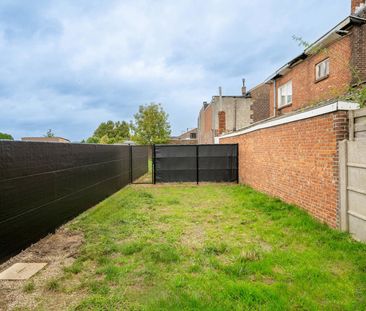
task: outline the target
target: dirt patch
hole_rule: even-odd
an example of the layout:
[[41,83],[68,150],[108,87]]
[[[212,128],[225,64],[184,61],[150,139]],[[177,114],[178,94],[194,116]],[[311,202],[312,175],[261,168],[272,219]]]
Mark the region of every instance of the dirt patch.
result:
[[182,244],[194,250],[196,250],[202,248],[204,244],[205,238],[205,232],[202,226],[193,226],[185,231],[182,236],[181,241]]
[[[19,254],[0,265],[0,272],[17,262],[47,262],[47,266],[34,276],[28,280],[14,281],[0,281],[0,310],[11,310],[15,309],[22,310],[29,310],[34,309],[42,300],[47,302],[46,310],[63,310],[62,306],[73,299],[69,293],[66,300],[61,293],[56,296],[54,292],[50,293],[45,286],[48,282],[62,275],[63,268],[71,265],[75,259],[83,242],[83,235],[79,232],[71,231],[63,227],[54,234],[49,235],[31,246]],[[30,283],[33,283],[33,289],[26,291],[25,286]],[[52,294],[52,298],[46,299]]]

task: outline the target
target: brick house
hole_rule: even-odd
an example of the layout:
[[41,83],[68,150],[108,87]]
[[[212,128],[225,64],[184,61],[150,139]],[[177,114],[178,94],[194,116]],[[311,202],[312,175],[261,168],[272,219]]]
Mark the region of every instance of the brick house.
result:
[[346,18],[318,40],[305,49],[303,53],[293,59],[269,77],[264,83],[270,85],[269,102],[269,106],[270,116],[277,116],[318,104],[319,103],[339,98],[348,93],[350,87],[366,82],[366,7],[365,0],[352,0],[352,14]]
[[248,93],[253,102],[251,106],[252,113],[251,118],[253,123],[258,122],[264,120],[270,117],[271,116],[270,105],[270,85],[265,83],[262,83],[257,86],[251,89]]
[[175,137],[171,137],[169,140],[168,144],[177,144],[192,145],[197,144],[197,128],[192,128],[194,129],[189,129],[180,135]]
[[359,107],[357,103],[346,101],[350,86],[366,85],[366,0],[352,0],[352,9],[351,14],[299,55],[269,77],[264,83],[269,86],[269,99],[266,93],[266,89],[261,85],[251,90],[253,117],[254,123],[235,132],[222,135],[219,139],[220,143],[237,143],[239,147],[239,174],[240,182],[266,193],[303,208],[319,220],[331,226],[340,228],[341,205],[340,201],[339,144],[350,136],[350,118]]
[[248,126],[252,123],[251,114],[252,114],[251,110],[252,100],[247,94],[245,84],[245,80],[243,80],[242,95],[238,96],[223,96],[222,93],[221,86],[219,89],[219,96],[213,96],[210,103],[204,102],[199,113],[198,122],[198,144],[211,144],[215,143],[215,138],[225,133],[236,131],[237,129]]

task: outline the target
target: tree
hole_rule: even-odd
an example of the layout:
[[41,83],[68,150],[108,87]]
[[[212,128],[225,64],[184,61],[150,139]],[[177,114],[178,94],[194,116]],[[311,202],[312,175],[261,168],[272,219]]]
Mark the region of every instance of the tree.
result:
[[6,140],[14,140],[13,138],[10,134],[2,133],[0,131],[0,141],[1,139]]
[[49,129],[46,134],[46,135],[43,136],[46,137],[55,137],[55,135],[53,131],[51,130],[53,129]]
[[102,122],[94,132],[93,136],[87,139],[87,143],[95,143],[110,144],[119,143],[124,141],[130,139],[130,128],[129,124],[125,121],[121,121],[114,122],[110,120],[106,122]]
[[151,103],[151,104],[139,107],[139,111],[134,116],[134,121],[131,125],[134,133],[133,140],[141,144],[159,144],[166,143],[169,139],[171,132],[170,125],[168,121],[168,114],[165,112],[160,104]]

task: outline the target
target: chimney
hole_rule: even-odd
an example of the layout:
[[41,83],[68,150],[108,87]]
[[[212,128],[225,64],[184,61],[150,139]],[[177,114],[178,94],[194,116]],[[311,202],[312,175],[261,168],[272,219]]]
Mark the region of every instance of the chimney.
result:
[[245,83],[246,83],[245,79],[242,79],[242,85],[243,83],[242,88],[242,95],[245,96],[247,92],[246,90],[246,86]]
[[217,110],[221,111],[223,108],[222,109],[223,105],[222,92],[222,88],[220,85],[219,90],[219,107],[218,107],[219,109]]
[[359,8],[363,7],[361,6],[366,6],[365,0],[351,0],[351,14],[356,14]]

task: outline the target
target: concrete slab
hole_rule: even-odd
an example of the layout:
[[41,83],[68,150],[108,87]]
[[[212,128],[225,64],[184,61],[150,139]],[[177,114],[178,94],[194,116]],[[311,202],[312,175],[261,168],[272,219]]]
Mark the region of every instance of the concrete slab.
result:
[[47,263],[15,263],[15,264],[0,273],[0,280],[26,280],[28,279],[39,271],[47,265]]

